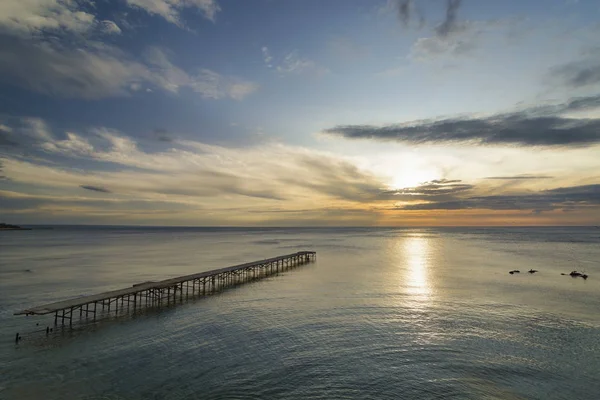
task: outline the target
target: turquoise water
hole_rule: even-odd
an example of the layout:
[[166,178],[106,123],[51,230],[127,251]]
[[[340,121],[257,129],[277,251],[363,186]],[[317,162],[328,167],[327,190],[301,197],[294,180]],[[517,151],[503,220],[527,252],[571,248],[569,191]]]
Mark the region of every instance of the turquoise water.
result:
[[[272,399],[276,398],[431,399],[599,399],[600,395],[600,229],[590,228],[427,229],[212,229],[58,227],[48,230],[0,232],[0,399]],[[182,275],[294,252],[300,250],[317,250],[318,261],[284,273],[177,306],[104,321],[72,331],[57,331],[48,338],[32,331],[53,323],[53,318],[13,316],[20,309],[62,299],[130,286],[134,283]],[[587,281],[559,275],[577,268],[591,275]],[[14,333],[22,331],[23,341],[15,346]],[[540,271],[534,275],[523,273],[531,267]],[[522,274],[508,275],[511,269],[520,269]]]

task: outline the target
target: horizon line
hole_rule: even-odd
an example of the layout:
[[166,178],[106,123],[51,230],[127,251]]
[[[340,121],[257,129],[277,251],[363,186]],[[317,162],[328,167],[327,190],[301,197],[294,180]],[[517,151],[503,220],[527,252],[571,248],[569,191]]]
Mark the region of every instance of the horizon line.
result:
[[290,226],[263,226],[259,225],[247,226],[223,225],[138,225],[128,224],[124,225],[116,224],[76,224],[60,223],[56,224],[48,223],[46,224],[41,223],[37,224],[15,224],[22,227],[46,227],[50,226],[63,227],[113,227],[136,228],[212,228],[225,229],[229,228],[234,229],[291,229],[338,228],[351,229],[355,228],[386,229],[398,229],[431,228],[549,228],[578,227],[583,228],[590,227],[595,227],[600,228],[600,225],[591,224],[589,225],[400,225],[396,226],[388,225],[356,225],[350,226],[338,225]]

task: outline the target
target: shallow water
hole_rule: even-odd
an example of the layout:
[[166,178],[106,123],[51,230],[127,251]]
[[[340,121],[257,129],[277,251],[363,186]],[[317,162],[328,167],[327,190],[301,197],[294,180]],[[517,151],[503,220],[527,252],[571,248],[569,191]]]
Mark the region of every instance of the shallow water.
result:
[[[0,399],[106,399],[271,398],[442,399],[599,399],[600,393],[600,229],[589,228],[429,229],[216,229],[57,227],[51,230],[0,232]],[[316,250],[318,262],[181,305],[110,320],[49,336],[28,332],[53,323],[53,317],[16,317],[13,311],[61,299],[129,286],[134,283],[183,275],[297,251]],[[559,275],[574,269],[585,270],[591,277],[586,281]],[[23,340],[17,347],[14,343],[14,334],[22,331]],[[511,269],[520,269],[522,274],[508,275]],[[523,273],[531,268],[541,271],[536,274]]]

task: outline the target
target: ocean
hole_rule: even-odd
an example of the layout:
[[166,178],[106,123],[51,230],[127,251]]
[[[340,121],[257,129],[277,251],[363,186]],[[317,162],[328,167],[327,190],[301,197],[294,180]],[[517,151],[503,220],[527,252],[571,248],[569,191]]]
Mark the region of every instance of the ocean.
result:
[[[594,228],[292,228],[170,228],[57,226],[50,229],[0,232],[0,399],[449,399],[600,399],[600,229]],[[40,317],[13,316],[21,309],[64,299],[227,266],[300,251],[317,251],[317,261],[273,276],[178,305],[105,320],[71,330],[56,329],[49,337],[34,331],[54,323],[52,315]],[[587,272],[588,280],[560,275],[575,270]],[[24,339],[16,346],[14,333],[20,332]],[[525,272],[532,268],[540,271],[534,274]],[[509,275],[514,268],[522,273]]]

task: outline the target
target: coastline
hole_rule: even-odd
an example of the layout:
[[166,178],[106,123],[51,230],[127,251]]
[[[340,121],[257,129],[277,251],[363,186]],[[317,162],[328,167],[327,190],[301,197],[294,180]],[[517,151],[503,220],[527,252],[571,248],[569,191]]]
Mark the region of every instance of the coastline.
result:
[[1,223],[0,224],[0,231],[17,230],[32,230],[32,228],[24,228],[20,226],[11,224]]

